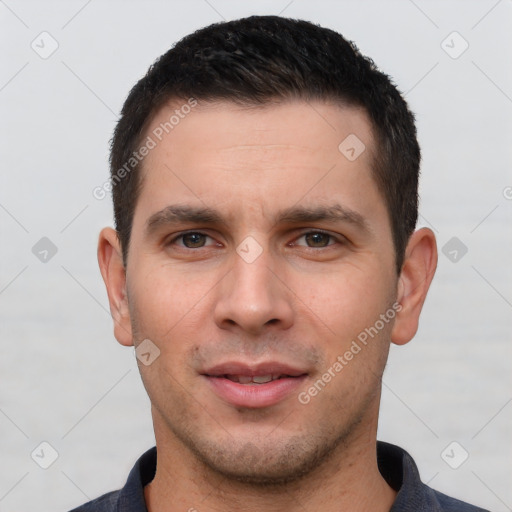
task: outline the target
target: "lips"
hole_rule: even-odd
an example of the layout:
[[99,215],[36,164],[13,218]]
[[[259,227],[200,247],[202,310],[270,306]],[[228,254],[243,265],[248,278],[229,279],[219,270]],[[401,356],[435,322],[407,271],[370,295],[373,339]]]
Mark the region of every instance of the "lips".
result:
[[277,362],[268,362],[257,365],[249,365],[238,362],[228,362],[205,370],[202,375],[207,381],[212,391],[220,398],[229,404],[237,407],[258,408],[267,407],[277,404],[283,400],[300,386],[307,376],[307,371]]
[[308,372],[303,369],[274,361],[264,362],[257,364],[247,364],[240,362],[233,361],[220,364],[209,368],[200,373],[213,377],[234,376],[257,377],[270,376],[279,378],[281,376],[297,377]]

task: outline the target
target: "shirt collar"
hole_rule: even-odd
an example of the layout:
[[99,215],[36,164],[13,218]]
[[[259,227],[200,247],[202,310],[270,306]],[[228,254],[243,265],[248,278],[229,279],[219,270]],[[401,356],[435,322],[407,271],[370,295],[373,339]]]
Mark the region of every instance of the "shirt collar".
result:
[[390,487],[398,492],[390,512],[403,512],[413,510],[420,512],[424,511],[435,512],[442,510],[439,503],[434,490],[422,483],[420,477],[418,469],[413,459],[406,451],[399,447],[385,442],[377,441],[377,456],[379,471]]
[[[379,470],[385,480],[398,493],[390,512],[420,511],[436,512],[441,510],[439,503],[433,490],[421,482],[417,467],[411,456],[404,450],[392,444],[377,441],[377,458]],[[117,512],[147,512],[144,495],[144,486],[151,482],[156,472],[157,456],[157,449],[153,447],[141,456],[129,474],[126,484],[121,490],[118,496],[117,507]]]
[[150,483],[153,479],[156,473],[157,455],[156,447],[153,447],[142,455],[136,463],[129,475],[126,483],[119,493],[116,511],[121,512],[147,512],[144,494],[144,486]]

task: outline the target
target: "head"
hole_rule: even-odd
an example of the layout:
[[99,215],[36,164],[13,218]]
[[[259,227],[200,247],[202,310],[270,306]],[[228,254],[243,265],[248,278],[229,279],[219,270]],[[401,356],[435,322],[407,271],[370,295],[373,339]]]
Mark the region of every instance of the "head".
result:
[[[137,156],[148,135],[157,140],[175,127],[197,100],[202,102],[223,101],[247,107],[267,106],[289,100],[322,101],[363,109],[369,119],[374,139],[371,167],[372,175],[384,199],[392,231],[397,272],[401,267],[407,242],[416,225],[418,210],[418,183],[420,155],[413,115],[389,77],[378,70],[370,59],[360,54],[355,45],[334,31],[305,22],[272,16],[255,16],[245,19],[212,25],[185,37],[153,64],[146,75],[132,89],[125,103],[112,141],[110,162],[116,227],[121,242],[125,263],[128,257],[133,216],[142,182],[143,166]],[[157,112],[172,100],[179,106],[173,119],[166,119],[164,126],[153,135],[147,128]]]
[[[157,439],[173,439],[208,469],[251,483],[284,482],[306,476],[342,446],[351,446],[365,433],[376,431],[380,386],[390,342],[405,343],[415,335],[420,312],[436,265],[435,240],[430,230],[414,231],[417,218],[417,192],[420,155],[412,113],[391,80],[338,33],[306,22],[266,15],[213,25],[185,37],[157,61],[129,93],[112,141],[111,168],[116,230],[105,229],[100,236],[99,261],[107,287],[118,342],[150,348],[158,357],[148,365],[139,363],[144,383],[151,399]],[[253,398],[232,388],[222,375],[273,373],[285,374],[278,399]]]

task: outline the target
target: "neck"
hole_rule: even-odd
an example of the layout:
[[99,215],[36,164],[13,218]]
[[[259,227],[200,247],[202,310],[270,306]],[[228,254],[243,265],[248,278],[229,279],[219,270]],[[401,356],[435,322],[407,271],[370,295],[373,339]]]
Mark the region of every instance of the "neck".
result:
[[176,438],[163,435],[155,428],[158,454],[157,469],[154,480],[144,489],[148,512],[175,512],[179,511],[200,512],[218,512],[232,510],[282,512],[309,510],[321,510],[325,512],[348,510],[355,512],[371,510],[378,512],[389,512],[397,493],[385,482],[378,469],[376,454],[376,423],[360,430],[357,437],[340,444],[331,456],[316,469],[299,480],[274,486],[257,486],[228,479],[206,467]]

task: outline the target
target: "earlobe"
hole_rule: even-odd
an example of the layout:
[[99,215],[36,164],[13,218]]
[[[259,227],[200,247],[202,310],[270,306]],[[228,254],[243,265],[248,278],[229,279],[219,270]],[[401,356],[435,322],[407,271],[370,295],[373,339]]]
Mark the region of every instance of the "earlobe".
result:
[[429,228],[421,228],[410,237],[407,247],[403,266],[398,280],[397,293],[397,301],[403,306],[396,317],[391,336],[391,341],[398,345],[403,345],[412,339],[417,332],[420,314],[429,288],[437,266],[437,247],[434,233]]
[[97,256],[100,269],[107,291],[111,314],[114,321],[114,334],[119,343],[126,346],[133,345],[133,341],[127,295],[126,290],[126,273],[123,261],[121,248],[117,233],[113,228],[104,228],[101,232],[99,236]]

